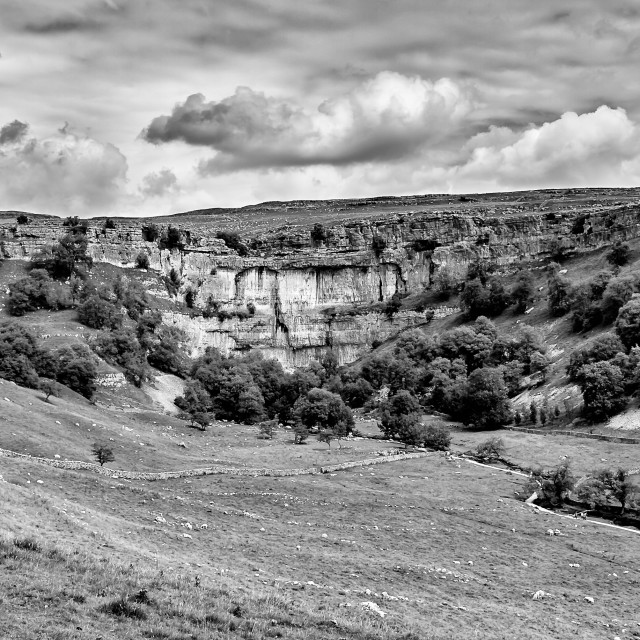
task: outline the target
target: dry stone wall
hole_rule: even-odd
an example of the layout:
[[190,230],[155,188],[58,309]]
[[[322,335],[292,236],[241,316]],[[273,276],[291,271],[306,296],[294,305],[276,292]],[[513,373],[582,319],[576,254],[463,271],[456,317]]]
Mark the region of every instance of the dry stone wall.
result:
[[92,463],[81,461],[62,460],[36,457],[7,450],[0,449],[0,457],[15,458],[22,459],[53,467],[69,470],[86,470],[116,479],[132,479],[153,481],[204,476],[210,475],[257,476],[285,477],[303,475],[310,475],[366,466],[383,463],[425,457],[429,454],[421,452],[382,456],[377,458],[346,462],[341,464],[300,469],[243,468],[222,466],[218,465],[209,467],[185,470],[161,472],[142,472],[115,470]]

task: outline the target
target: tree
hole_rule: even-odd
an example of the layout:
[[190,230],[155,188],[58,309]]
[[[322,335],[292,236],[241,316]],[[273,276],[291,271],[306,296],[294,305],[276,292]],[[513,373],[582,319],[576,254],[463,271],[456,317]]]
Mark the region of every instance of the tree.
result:
[[567,461],[550,470],[537,470],[532,473],[531,480],[528,486],[529,490],[537,492],[539,498],[555,506],[562,506],[568,493],[572,490],[575,485],[575,478],[570,468],[570,462]]
[[188,380],[185,385],[183,395],[175,398],[174,404],[183,411],[183,417],[189,421],[192,426],[198,425],[203,432],[214,416],[211,412],[211,408],[212,404],[210,395],[202,384],[196,380]]
[[294,425],[294,444],[303,444],[308,439],[309,435],[309,430],[305,426],[301,424]]
[[49,397],[52,395],[57,396],[57,387],[55,381],[50,379],[46,379],[41,380],[39,384],[39,388],[45,395],[45,401],[49,402]]
[[404,389],[391,396],[380,407],[381,429],[387,438],[397,438],[401,433],[410,431],[411,425],[421,422],[422,408],[417,398]]
[[95,379],[97,376],[97,367],[94,358],[88,348],[80,344],[66,346],[59,349],[55,352],[58,358],[59,366],[57,381],[89,399],[92,397],[96,389]]
[[145,354],[134,332],[123,327],[112,331],[101,331],[95,339],[94,349],[98,355],[111,364],[121,367],[124,371],[125,375],[135,386],[140,387],[144,381],[149,378],[149,370]]
[[441,265],[434,275],[432,281],[433,286],[439,299],[443,301],[448,300],[455,290],[457,285],[457,282],[450,267],[446,265]]
[[94,457],[101,466],[102,466],[106,463],[114,461],[115,457],[112,450],[109,446],[102,444],[98,443],[94,443],[92,447],[92,452]]
[[293,412],[298,422],[308,428],[332,429],[336,437],[344,437],[352,431],[354,424],[353,417],[350,410],[338,395],[319,388],[313,388],[304,396],[299,398],[294,405]]
[[271,440],[273,437],[277,428],[278,424],[277,420],[273,419],[259,423],[259,436],[263,438]]
[[508,424],[512,419],[507,389],[500,369],[491,367],[485,367],[473,371],[468,377],[467,392],[463,420],[467,424],[473,424],[476,429],[495,429]]
[[532,274],[528,271],[521,270],[516,275],[515,282],[511,290],[511,299],[516,305],[516,313],[524,313],[528,305],[533,301],[534,291],[534,280]]
[[78,308],[78,318],[81,323],[91,328],[98,329],[108,328],[113,329],[122,325],[122,315],[119,309],[112,303],[104,299],[97,295],[90,295]]
[[583,393],[585,418],[593,422],[603,421],[619,412],[626,406],[627,402],[625,395],[624,378],[621,368],[607,361],[605,361],[583,366],[578,373],[578,382]]
[[640,344],[640,296],[631,299],[621,308],[615,323],[615,331],[618,336],[627,349],[629,349]]
[[606,255],[606,259],[614,266],[619,267],[626,265],[629,261],[631,250],[628,244],[618,241]]
[[87,228],[75,226],[72,231],[64,236],[55,244],[36,253],[32,259],[33,268],[45,268],[54,279],[66,279],[75,274],[84,274],[80,266],[91,267],[93,260],[87,253],[88,240],[85,232]]
[[620,310],[626,303],[630,301],[637,289],[637,283],[635,277],[628,275],[626,276],[619,276],[611,279],[607,285],[602,296],[601,311],[604,321],[608,323],[615,320]]
[[581,348],[577,349],[571,353],[569,364],[567,368],[568,377],[574,382],[578,382],[580,373],[584,365],[611,360],[619,353],[624,351],[624,346],[618,337],[611,333],[606,333],[594,338]]
[[335,432],[331,429],[322,429],[318,434],[317,438],[319,442],[326,443],[330,448],[332,439],[333,441],[336,436]]
[[530,405],[529,411],[530,419],[533,425],[537,424],[538,414],[538,408],[534,401],[532,401]]
[[17,221],[17,224],[22,225],[26,225],[30,223],[31,221],[29,217],[25,214],[18,214],[16,221]]
[[623,515],[627,506],[628,501],[639,491],[632,481],[628,470],[621,468],[615,470],[611,469],[604,469],[597,472],[595,479],[601,491],[605,498],[612,497],[620,503],[621,507],[620,515]]
[[571,288],[571,283],[558,272],[558,265],[553,262],[549,267],[549,274],[547,283],[548,287],[548,305],[550,313],[554,316],[561,316],[565,314],[569,311],[571,304],[570,292]]
[[493,437],[477,445],[474,453],[475,457],[485,462],[497,461],[503,458],[505,454],[505,447],[503,439],[498,437]]

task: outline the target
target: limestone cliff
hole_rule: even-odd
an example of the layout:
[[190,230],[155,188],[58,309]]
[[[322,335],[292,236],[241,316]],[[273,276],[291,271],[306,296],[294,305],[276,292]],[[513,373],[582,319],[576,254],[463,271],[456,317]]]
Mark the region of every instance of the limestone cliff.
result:
[[[294,221],[283,215],[271,219],[286,223],[268,228],[263,224],[238,224],[242,247],[230,248],[217,232],[234,227],[233,211],[224,217],[188,214],[152,221],[164,229],[170,224],[180,230],[180,241],[171,250],[158,241],[145,241],[147,220],[116,219],[114,229],[104,227],[104,220],[88,220],[89,251],[95,261],[132,269],[139,252],[148,254],[151,272],[167,276],[173,268],[180,277],[179,300],[191,289],[196,310],[214,305],[220,316],[201,317],[179,305],[165,314],[166,320],[187,330],[197,351],[210,344],[226,352],[256,348],[292,367],[303,365],[332,346],[342,363],[354,360],[378,340],[384,340],[404,328],[426,322],[424,311],[402,311],[389,317],[382,307],[396,293],[414,292],[429,286],[433,273],[445,265],[459,278],[463,278],[469,263],[481,257],[508,271],[524,263],[537,264],[559,248],[568,253],[591,251],[616,241],[640,236],[640,205],[636,193],[621,202],[556,202],[549,206],[547,193],[539,202],[522,205],[504,204],[504,198],[486,199],[476,205],[420,206],[407,199],[360,201],[368,204],[358,218],[352,213],[331,215],[315,235],[309,229],[322,215],[300,218],[304,203],[296,203],[298,213]],[[0,241],[5,258],[26,260],[39,248],[56,240],[67,230],[59,218],[34,216],[28,224],[17,225],[15,217],[6,214],[0,218]],[[252,214],[257,222],[276,211],[290,211],[285,204],[256,206]]]

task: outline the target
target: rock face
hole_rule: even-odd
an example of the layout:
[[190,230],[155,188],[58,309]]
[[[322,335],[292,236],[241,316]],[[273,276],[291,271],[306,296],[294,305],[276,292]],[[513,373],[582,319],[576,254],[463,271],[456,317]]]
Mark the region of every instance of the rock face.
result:
[[[221,228],[213,215],[210,222],[187,215],[153,221],[165,230],[170,224],[180,230],[180,240],[170,249],[161,240],[148,241],[147,220],[116,219],[114,229],[104,228],[104,220],[88,221],[89,252],[95,261],[132,269],[139,252],[148,254],[151,272],[165,276],[172,271],[180,277],[179,300],[190,290],[194,308],[187,314],[182,304],[164,315],[166,321],[181,327],[191,336],[196,352],[211,344],[225,352],[257,348],[289,367],[302,366],[332,347],[342,363],[355,360],[376,341],[382,341],[405,328],[426,323],[425,311],[404,311],[388,316],[384,308],[394,294],[416,292],[429,285],[435,271],[446,266],[453,276],[463,280],[469,263],[481,258],[508,272],[524,264],[535,265],[559,250],[569,253],[585,252],[640,235],[640,205],[638,200],[619,204],[588,203],[581,206],[540,206],[541,211],[512,207],[483,206],[462,210],[444,206],[441,210],[408,210],[398,198],[397,210],[376,214],[375,207],[360,219],[323,226],[311,234],[309,221],[296,227],[290,224],[253,233],[244,229],[240,236],[242,247],[218,235]],[[29,224],[17,225],[14,216],[0,217],[0,246],[5,258],[27,260],[43,245],[54,242],[68,230],[59,218],[34,217]],[[192,312],[209,308],[208,318]],[[436,309],[439,316],[455,310]]]

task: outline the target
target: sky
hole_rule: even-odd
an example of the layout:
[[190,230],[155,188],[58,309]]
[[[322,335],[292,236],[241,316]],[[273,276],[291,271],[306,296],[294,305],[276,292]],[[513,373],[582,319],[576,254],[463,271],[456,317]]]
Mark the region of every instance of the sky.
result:
[[200,208],[240,206],[271,200],[342,198],[431,193],[465,193],[543,188],[640,186],[640,2],[634,0],[283,0],[0,0],[0,209],[64,215],[163,215]]

